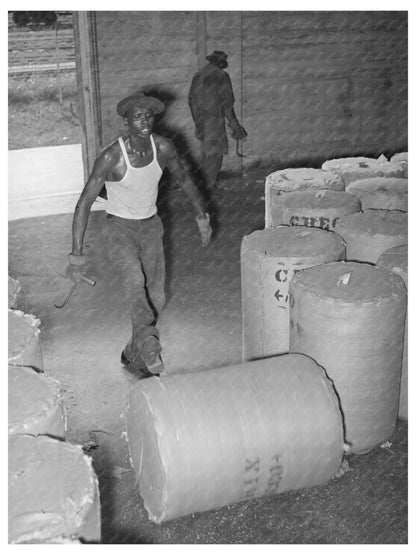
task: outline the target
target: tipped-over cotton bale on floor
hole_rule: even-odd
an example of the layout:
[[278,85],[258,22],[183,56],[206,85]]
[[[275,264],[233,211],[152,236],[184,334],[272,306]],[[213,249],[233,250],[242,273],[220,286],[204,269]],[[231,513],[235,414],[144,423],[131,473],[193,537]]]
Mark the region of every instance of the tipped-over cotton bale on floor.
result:
[[271,216],[272,204],[275,197],[284,193],[290,192],[310,190],[326,190],[343,191],[345,187],[342,179],[336,174],[319,169],[311,168],[287,168],[289,169],[279,170],[267,176],[265,183],[265,227],[272,227],[271,220]]
[[379,256],[386,250],[392,247],[408,243],[407,213],[401,211],[369,209],[359,213],[353,213],[342,217],[335,223],[335,232],[341,236],[345,241],[347,245],[346,256],[346,260],[375,263]]
[[27,367],[8,366],[8,435],[24,434],[37,435],[48,435],[65,440],[66,430],[66,416],[60,389],[58,382]]
[[353,157],[341,158],[329,160],[323,163],[322,169],[332,172],[342,177],[345,188],[350,183],[357,180],[367,178],[380,176],[389,177],[404,177],[404,172],[403,168],[399,163],[389,162],[383,155],[377,159],[362,157]]
[[321,228],[327,230],[333,230],[335,222],[339,219],[340,216],[361,210],[361,205],[360,201],[357,197],[342,191],[320,190],[315,191],[299,191],[273,196],[271,202],[270,227],[276,227],[280,225],[298,225]]
[[9,309],[13,308],[17,308],[17,303],[19,295],[21,288],[19,282],[10,276],[8,276],[8,307]]
[[44,436],[34,436],[17,435],[9,437],[9,543],[46,543],[55,538],[78,538],[88,542],[96,542],[100,540],[101,533],[98,482],[92,466],[91,458],[83,454],[82,447]]
[[290,285],[291,309],[291,331],[290,352],[307,354],[324,367],[338,394],[344,419],[346,439],[351,445],[353,453],[363,453],[383,444],[393,433],[397,419],[407,297],[406,288],[402,279],[390,271],[367,264],[348,262],[334,262],[303,270],[296,275]]
[[345,242],[335,233],[315,228],[300,226],[291,227],[282,226],[254,232],[243,238],[241,248],[242,323],[243,331],[243,362],[289,352],[289,284],[294,274],[301,269],[326,262],[345,259]]
[[26,314],[22,311],[8,309],[8,361],[9,365],[24,366],[32,367],[38,370],[43,370],[43,358],[41,345],[39,336],[40,334],[40,320],[30,314]]
[[239,501],[325,483],[336,474],[343,458],[343,426],[337,398],[332,385],[321,368],[311,359],[302,355],[283,355],[264,360],[196,373],[171,375],[161,379],[153,378],[137,382],[130,390],[126,415],[127,435],[132,463],[142,498],[150,519],[158,523],[194,513],[228,505]]
[[375,178],[362,179],[351,183],[346,187],[346,191],[359,198],[362,206],[362,210],[371,209],[382,209],[408,211],[408,180],[404,178],[375,177]]
[[[389,249],[380,256],[377,261],[377,265],[392,271],[400,276],[408,288],[408,245],[402,245]],[[400,393],[399,412],[399,417],[408,420],[408,331],[407,318],[406,316],[404,339]]]
[[390,161],[394,163],[399,164],[402,166],[404,173],[404,177],[407,178],[408,176],[408,152],[400,152],[402,153],[397,153],[393,155],[390,159]]

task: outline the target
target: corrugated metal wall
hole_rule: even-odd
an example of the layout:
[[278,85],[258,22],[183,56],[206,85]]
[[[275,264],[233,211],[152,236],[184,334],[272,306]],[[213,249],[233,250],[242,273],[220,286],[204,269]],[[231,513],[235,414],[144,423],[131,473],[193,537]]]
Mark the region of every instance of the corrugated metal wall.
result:
[[257,151],[259,155],[284,162],[334,157],[338,155],[381,152],[407,146],[407,83],[407,30],[406,15],[395,12],[294,12],[277,13],[247,13],[244,17],[243,59],[244,77],[244,116],[252,143],[261,146]]
[[[292,165],[312,165],[329,158],[347,155],[390,153],[407,149],[407,12],[104,12],[93,12],[94,48],[98,110],[100,140],[103,146],[124,130],[115,108],[118,100],[137,89],[157,95],[167,103],[166,114],[156,122],[156,132],[172,137],[184,158],[198,159],[200,152],[187,102],[189,86],[194,73],[213,49],[224,50],[229,54],[229,73],[233,83],[236,100],[235,110],[249,134],[245,147],[245,168],[256,162],[273,162],[277,168]],[[230,154],[225,160],[224,169],[240,169],[241,160],[235,154],[235,142],[230,138]],[[87,135],[95,130],[86,129]]]

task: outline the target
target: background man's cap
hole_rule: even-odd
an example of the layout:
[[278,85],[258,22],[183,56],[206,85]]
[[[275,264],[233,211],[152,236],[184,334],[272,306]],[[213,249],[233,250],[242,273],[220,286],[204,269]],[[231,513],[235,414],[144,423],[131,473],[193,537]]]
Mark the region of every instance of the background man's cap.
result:
[[164,111],[165,107],[163,102],[158,99],[154,97],[148,96],[138,92],[131,95],[125,98],[118,103],[117,108],[117,112],[120,116],[124,117],[131,106],[135,105],[142,108],[151,108],[154,114],[158,114]]
[[227,54],[223,51],[215,51],[210,55],[205,58],[210,62],[213,61],[221,62],[224,64],[228,65],[227,58]]

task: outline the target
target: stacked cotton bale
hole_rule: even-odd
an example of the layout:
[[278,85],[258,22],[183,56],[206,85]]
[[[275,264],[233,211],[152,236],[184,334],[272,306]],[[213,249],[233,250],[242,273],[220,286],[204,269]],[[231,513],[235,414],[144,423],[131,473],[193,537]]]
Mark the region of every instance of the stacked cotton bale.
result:
[[[377,263],[378,266],[385,268],[399,275],[403,280],[407,288],[408,286],[408,245],[401,245],[387,250],[378,258]],[[401,384],[400,388],[399,417],[407,420],[408,416],[408,332],[407,319],[406,317],[404,337],[404,343],[402,365]]]
[[15,544],[26,543],[56,543],[63,543],[63,538],[75,541],[80,539],[86,542],[96,542],[100,540],[100,507],[98,483],[90,458],[84,454],[81,447],[45,436],[16,435],[9,437],[9,543]]
[[345,243],[337,234],[316,228],[283,226],[276,228],[269,228],[255,232],[243,238],[241,249],[242,322],[243,326],[243,362],[289,352],[289,283],[296,272],[304,268],[330,261],[340,260],[345,257]]
[[408,211],[408,180],[404,178],[375,177],[360,180],[352,182],[346,187],[346,191],[359,198],[362,206],[362,210],[371,209],[382,209]]
[[173,375],[136,382],[130,390],[126,414],[127,435],[131,459],[142,498],[150,519],[158,523],[194,513],[228,505],[239,501],[325,483],[335,476],[343,458],[343,424],[336,395],[322,368],[305,355],[283,355],[263,360],[197,373]]
[[290,168],[277,171],[267,176],[265,183],[265,227],[273,227],[272,220],[273,205],[279,195],[290,192],[312,190],[322,190],[343,191],[345,187],[341,178],[336,174],[319,169],[309,168]]
[[366,178],[383,176],[386,177],[404,177],[404,171],[402,167],[399,163],[389,162],[383,155],[377,159],[362,157],[355,157],[341,158],[329,160],[323,163],[322,168],[323,170],[332,172],[341,177],[344,183],[344,189],[350,183],[357,180]]
[[8,276],[8,308],[17,308],[17,303],[21,289],[19,282],[10,276]]
[[408,152],[400,152],[402,153],[397,153],[393,155],[390,159],[391,162],[402,166],[404,173],[404,177],[407,178],[408,176]]
[[9,435],[23,434],[38,435],[48,435],[65,440],[66,432],[66,417],[60,388],[58,382],[27,367],[9,366],[8,371],[8,429]]
[[28,366],[39,370],[43,370],[43,360],[42,349],[39,336],[40,334],[40,320],[30,314],[25,314],[23,311],[8,309],[8,361],[9,365],[22,366]]
[[333,262],[305,269],[297,274],[290,284],[291,322],[290,352],[307,354],[325,369],[337,392],[344,419],[346,441],[351,444],[351,453],[364,453],[386,442],[394,432],[398,412],[407,294],[403,280],[392,272],[367,264],[351,262]]
[[407,213],[391,210],[378,210],[370,209],[359,213],[353,213],[342,217],[335,223],[335,232],[341,236],[345,241],[347,246],[346,259],[355,261],[375,263],[380,255],[389,248],[408,243],[407,221]]
[[271,200],[270,221],[269,227],[276,227],[280,225],[297,225],[322,228],[323,229],[333,231],[335,223],[341,216],[362,210],[360,201],[357,197],[342,191],[322,190],[315,191],[295,191],[273,196]]

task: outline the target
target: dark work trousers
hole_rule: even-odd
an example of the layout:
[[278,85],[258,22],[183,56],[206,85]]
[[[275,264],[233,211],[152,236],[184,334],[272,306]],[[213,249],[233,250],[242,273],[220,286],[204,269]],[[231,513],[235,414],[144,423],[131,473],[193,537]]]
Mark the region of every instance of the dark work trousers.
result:
[[166,303],[165,290],[165,259],[163,247],[163,225],[158,215],[142,220],[125,219],[107,213],[103,232],[108,256],[119,272],[122,279],[125,297],[130,310],[132,325],[132,336],[124,349],[124,353],[128,360],[133,364],[141,360],[140,355],[143,342],[146,338],[153,335],[159,338],[159,333],[156,327],[157,318]]
[[209,190],[213,191],[217,185],[217,181],[223,160],[223,155],[228,153],[228,143],[225,128],[225,122],[224,118],[219,111],[212,113],[207,113],[199,111],[200,118],[198,132],[198,138],[202,141],[203,147],[202,174],[205,182],[205,187]]
[[218,176],[220,171],[223,159],[223,154],[206,154],[205,151],[203,155],[202,166],[202,173],[207,190],[212,191],[216,189]]

